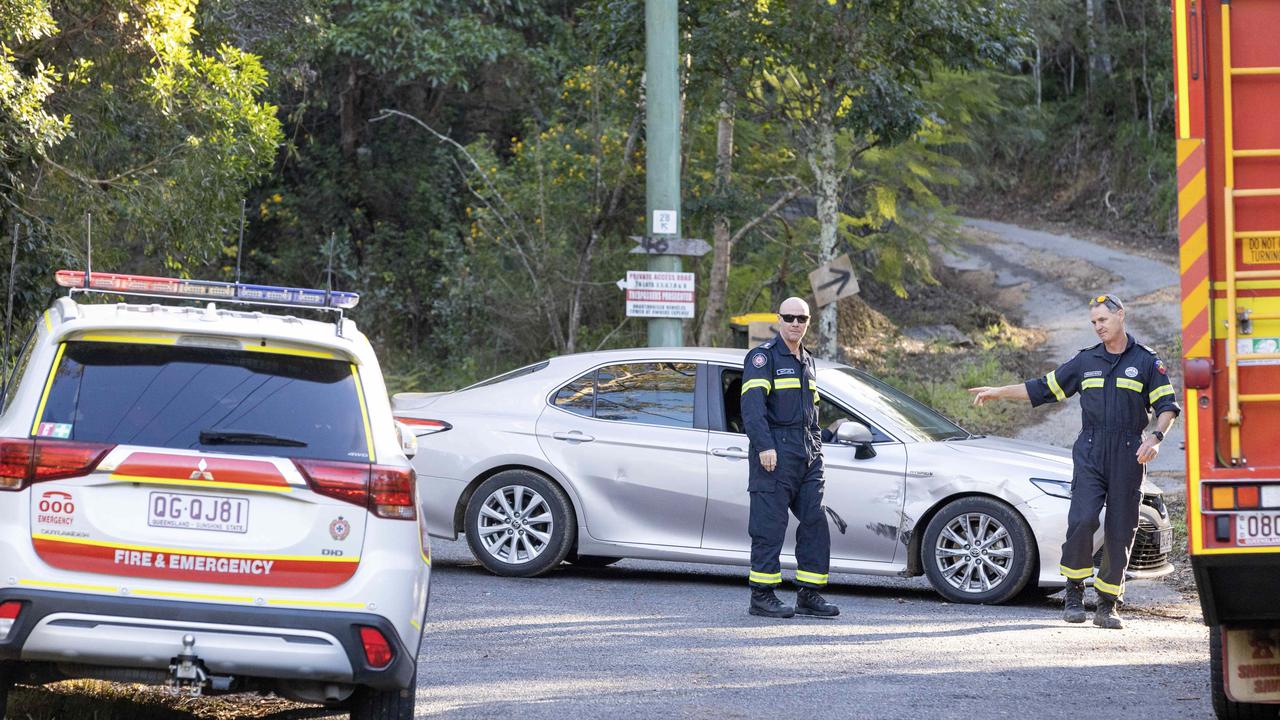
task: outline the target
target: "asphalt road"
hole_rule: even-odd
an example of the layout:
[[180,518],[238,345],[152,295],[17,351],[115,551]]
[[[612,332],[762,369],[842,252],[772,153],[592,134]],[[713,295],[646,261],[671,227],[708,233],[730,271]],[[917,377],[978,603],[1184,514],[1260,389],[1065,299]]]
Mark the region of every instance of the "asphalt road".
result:
[[706,717],[927,718],[1211,718],[1208,695],[1207,634],[1193,606],[1180,600],[1157,602],[1125,613],[1128,627],[1120,632],[1060,621],[1060,596],[1007,606],[976,606],[945,603],[924,581],[833,575],[828,598],[842,607],[839,619],[766,620],[748,615],[744,571],[736,567],[632,561],[601,569],[565,567],[542,579],[509,579],[492,576],[474,561],[465,542],[435,542],[432,605],[420,663],[417,709],[420,717],[497,718]]

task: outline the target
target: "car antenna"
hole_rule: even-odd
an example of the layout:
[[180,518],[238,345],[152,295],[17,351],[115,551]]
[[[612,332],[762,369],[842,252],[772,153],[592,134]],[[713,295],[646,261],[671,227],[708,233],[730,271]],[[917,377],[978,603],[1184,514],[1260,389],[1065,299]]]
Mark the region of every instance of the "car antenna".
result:
[[235,284],[239,285],[241,278],[241,258],[243,250],[243,246],[246,218],[246,200],[242,197],[242,202],[239,233],[239,239],[236,260]]
[[89,290],[90,286],[91,269],[92,235],[92,213],[87,211],[86,214],[86,268],[84,278],[84,288]]
[[[0,363],[0,405],[7,394],[9,374],[8,363],[10,350],[11,330],[14,294],[14,285],[16,278],[16,264],[20,223],[15,216],[12,228],[12,236],[13,240],[7,290],[7,303],[5,319],[3,359]],[[28,239],[30,236],[30,229],[28,225]]]

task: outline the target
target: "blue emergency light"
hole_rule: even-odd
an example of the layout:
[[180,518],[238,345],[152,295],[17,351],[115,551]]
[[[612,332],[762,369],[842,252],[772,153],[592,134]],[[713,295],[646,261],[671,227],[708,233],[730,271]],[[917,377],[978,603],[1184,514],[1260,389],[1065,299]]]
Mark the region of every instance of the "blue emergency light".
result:
[[127,294],[155,295],[171,297],[321,308],[352,309],[358,304],[359,295],[355,293],[312,289],[144,276],[112,273],[89,272],[87,283],[84,271],[60,270],[56,272],[56,282],[61,287]]

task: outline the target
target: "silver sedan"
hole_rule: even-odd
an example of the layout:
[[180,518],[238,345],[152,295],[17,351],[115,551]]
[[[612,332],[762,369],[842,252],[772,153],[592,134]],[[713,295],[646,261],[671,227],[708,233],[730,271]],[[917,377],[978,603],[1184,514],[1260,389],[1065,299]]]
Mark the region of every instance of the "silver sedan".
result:
[[[394,415],[418,434],[420,450],[414,461],[427,529],[432,535],[452,539],[464,532],[475,557],[490,571],[507,576],[538,576],[565,562],[601,566],[626,558],[749,565],[747,462],[749,448],[739,411],[743,350],[679,348],[619,350],[563,356],[525,367],[452,393],[402,393],[393,398]],[[1057,572],[1070,495],[1071,454],[1055,447],[970,434],[935,411],[868,374],[848,366],[817,361],[821,424],[847,419],[825,448],[825,505],[832,528],[831,571],[896,576],[926,575],[934,588],[950,601],[979,603],[1003,603],[1026,589],[1050,592],[1064,584]],[[1167,562],[1171,533],[1158,488],[1147,483],[1135,559],[1138,574],[1159,575],[1172,569]],[[795,567],[793,541],[783,547],[783,566]]]

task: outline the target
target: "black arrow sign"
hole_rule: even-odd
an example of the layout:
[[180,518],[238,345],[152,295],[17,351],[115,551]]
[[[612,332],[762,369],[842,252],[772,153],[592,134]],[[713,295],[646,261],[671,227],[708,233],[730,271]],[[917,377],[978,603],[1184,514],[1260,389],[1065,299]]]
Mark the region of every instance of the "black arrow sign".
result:
[[852,276],[850,271],[832,267],[828,270],[836,277],[820,286],[818,290],[823,290],[837,284],[840,286],[835,291],[838,297],[844,290]]

